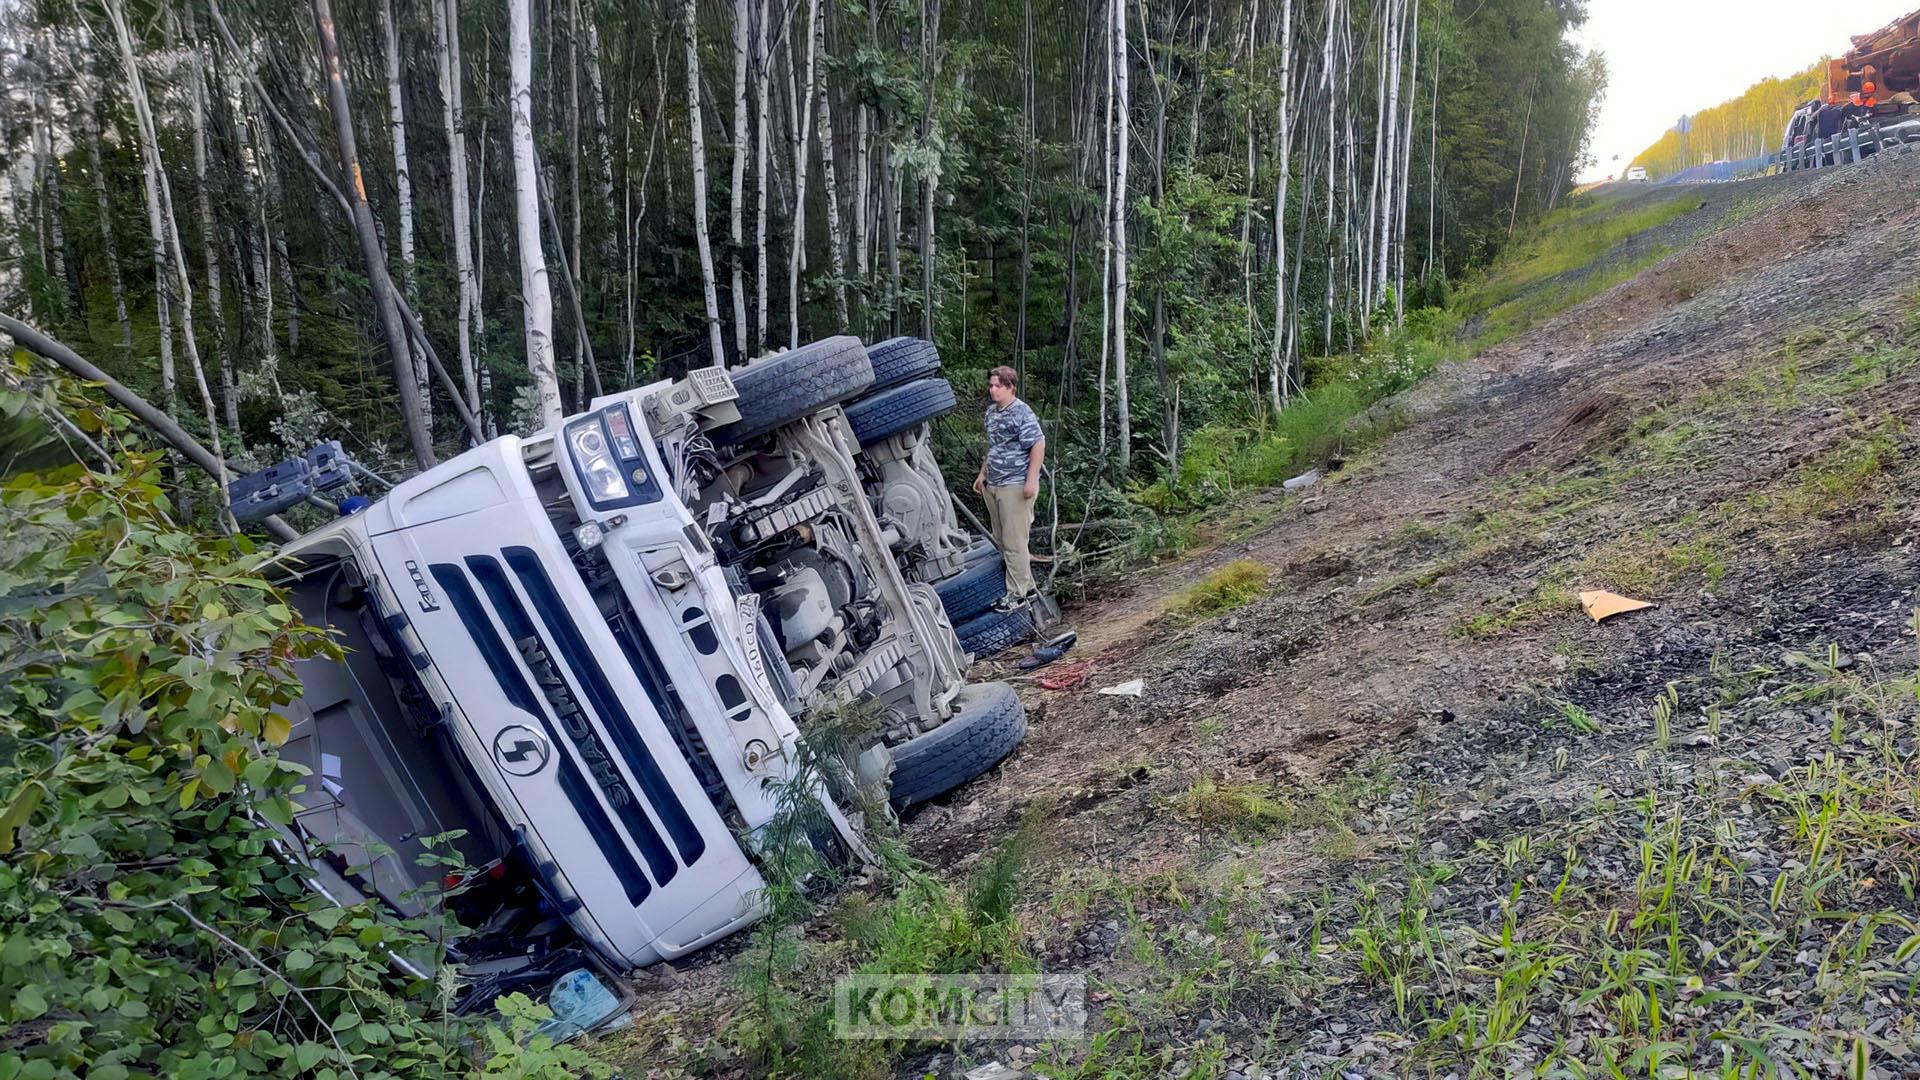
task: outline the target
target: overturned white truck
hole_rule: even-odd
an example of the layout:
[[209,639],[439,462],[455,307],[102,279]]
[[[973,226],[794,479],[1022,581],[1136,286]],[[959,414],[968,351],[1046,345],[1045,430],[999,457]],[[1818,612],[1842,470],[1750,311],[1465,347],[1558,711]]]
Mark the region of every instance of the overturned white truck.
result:
[[[888,409],[901,388],[937,383],[931,346],[899,339],[878,350],[884,382],[858,339],[838,336],[727,371],[716,368],[593,400],[590,410],[531,436],[502,436],[399,484],[376,502],[286,545],[283,582],[306,619],[339,635],[345,659],[305,661],[286,754],[313,770],[286,847],[309,869],[312,886],[341,903],[380,902],[411,914],[443,898],[466,930],[448,951],[476,1008],[516,989],[538,995],[694,951],[752,922],[760,912],[756,840],[791,792],[801,720],[813,710],[851,706],[875,717],[876,731],[849,770],[902,806],[944,793],[998,763],[1025,735],[1024,708],[1006,684],[965,682],[967,660],[942,600],[973,616],[991,604],[999,567],[954,526],[944,483],[924,446],[930,405]],[[832,830],[811,839],[831,861],[863,852],[861,811],[806,780]],[[460,880],[423,865],[431,838],[456,833]],[[612,1012],[593,1008],[580,1027]]]

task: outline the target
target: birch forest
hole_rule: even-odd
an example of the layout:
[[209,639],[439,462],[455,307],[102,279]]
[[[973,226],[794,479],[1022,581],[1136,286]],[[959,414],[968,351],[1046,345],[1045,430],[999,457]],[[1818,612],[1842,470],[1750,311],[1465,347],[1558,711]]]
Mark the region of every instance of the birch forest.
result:
[[[1410,339],[1521,226],[1569,198],[1605,77],[1601,61],[1569,43],[1583,0],[848,0],[22,0],[0,14],[0,309],[53,335],[169,413],[225,459],[257,465],[336,436],[363,460],[396,472],[433,464],[484,438],[553,422],[600,392],[842,333],[935,338],[961,393],[980,392],[989,366],[1011,364],[1047,426],[1055,469],[1091,518],[1187,495],[1212,467],[1277,446],[1286,413],[1406,358]],[[969,410],[942,446],[967,452]]]

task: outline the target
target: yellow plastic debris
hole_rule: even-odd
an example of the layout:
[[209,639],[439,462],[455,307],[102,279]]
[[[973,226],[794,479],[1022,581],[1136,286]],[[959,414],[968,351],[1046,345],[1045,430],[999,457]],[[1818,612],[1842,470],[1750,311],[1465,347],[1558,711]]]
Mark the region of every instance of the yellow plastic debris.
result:
[[1578,595],[1583,609],[1597,623],[1623,613],[1653,607],[1651,603],[1621,596],[1606,590],[1582,591]]

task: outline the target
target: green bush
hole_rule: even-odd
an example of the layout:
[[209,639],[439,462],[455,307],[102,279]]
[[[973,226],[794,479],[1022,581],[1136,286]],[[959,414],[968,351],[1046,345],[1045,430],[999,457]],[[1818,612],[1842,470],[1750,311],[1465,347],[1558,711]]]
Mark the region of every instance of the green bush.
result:
[[[51,385],[29,385],[18,367],[0,383],[0,413],[13,418],[57,408],[116,458],[113,473],[66,468],[10,476],[0,488],[0,944],[0,1078],[309,1077],[324,1079],[465,1075],[483,1026],[446,1015],[447,992],[430,980],[402,981],[388,962],[392,952],[433,955],[425,921],[404,922],[371,907],[337,908],[316,896],[275,849],[269,822],[289,823],[304,770],[277,757],[290,725],[277,711],[297,694],[293,662],[336,651],[320,630],[304,625],[258,574],[263,557],[243,538],[209,540],[172,522],[161,458],[121,444],[127,421]],[[496,1053],[484,1076],[564,1077],[582,1060],[578,1052],[521,1054],[493,1042]]]

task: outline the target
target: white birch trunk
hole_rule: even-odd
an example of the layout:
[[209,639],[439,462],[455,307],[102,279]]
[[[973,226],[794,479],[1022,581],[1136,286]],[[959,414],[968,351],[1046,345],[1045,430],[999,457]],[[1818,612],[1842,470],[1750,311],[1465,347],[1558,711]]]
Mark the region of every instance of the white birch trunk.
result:
[[599,190],[602,203],[611,211],[614,188],[610,124],[597,23],[590,2],[583,13],[587,38],[587,66],[591,103],[595,119],[594,143]]
[[1411,12],[1412,31],[1408,62],[1410,67],[1407,80],[1408,92],[1401,154],[1397,174],[1399,179],[1398,208],[1394,225],[1392,274],[1395,282],[1395,327],[1403,323],[1405,314],[1406,244],[1409,184],[1415,115],[1417,111],[1417,80],[1419,68],[1419,43],[1418,0],[1414,0]]
[[[872,166],[871,109],[862,95],[855,94],[856,115],[854,179],[855,197],[852,201],[855,275],[862,285],[863,320],[871,324],[871,276],[872,264],[871,241],[873,177]],[[878,4],[868,4],[868,45],[878,49]]]
[[1382,127],[1385,137],[1382,167],[1383,181],[1376,235],[1373,240],[1375,259],[1372,275],[1375,301],[1381,301],[1389,279],[1390,247],[1394,233],[1399,188],[1400,130],[1399,109],[1405,24],[1405,0],[1387,0],[1392,10],[1387,45],[1390,54],[1387,69],[1388,86]]
[[743,360],[748,356],[747,311],[742,260],[744,256],[744,195],[749,138],[747,99],[747,83],[750,52],[749,40],[751,19],[750,0],[735,0],[733,36],[733,104],[734,114],[729,215],[731,293],[736,351]]
[[1113,46],[1116,94],[1116,155],[1112,228],[1114,255],[1114,370],[1119,474],[1123,479],[1129,471],[1131,434],[1127,355],[1128,266],[1126,220],[1130,136],[1129,63],[1125,9],[1120,0],[1112,0]]
[[805,248],[805,213],[808,172],[807,149],[812,133],[812,105],[816,91],[818,35],[819,31],[819,0],[809,0],[807,19],[806,72],[803,99],[796,102],[795,112],[798,124],[792,161],[794,180],[792,228],[788,267],[789,303],[789,348],[799,347],[799,315],[801,304],[800,280]]
[[935,201],[941,166],[932,150],[936,143],[934,117],[938,48],[939,0],[921,0],[923,59],[923,113],[921,129],[922,150],[926,157],[921,197],[920,227],[922,295],[923,308],[921,335],[926,340],[933,341],[936,307],[935,286],[936,256]]
[[188,67],[188,76],[191,82],[188,92],[191,149],[195,180],[196,207],[200,225],[208,320],[219,370],[222,410],[229,427],[238,430],[239,422],[236,379],[232,367],[234,359],[228,343],[225,324],[224,276],[208,178],[206,71],[200,50],[196,46],[189,6],[186,38],[192,59]]
[[754,47],[755,58],[754,73],[756,92],[754,153],[754,170],[756,190],[754,329],[751,347],[744,352],[747,359],[765,349],[768,330],[768,294],[770,278],[767,251],[769,216],[769,117],[770,95],[769,0],[759,0]]
[[714,265],[710,247],[707,214],[707,178],[702,115],[695,0],[686,0],[683,9],[684,25],[683,29],[687,84],[689,140],[692,169],[692,196],[696,245],[701,271],[704,309],[707,322],[713,365],[724,366],[725,356],[717,300]]
[[1288,99],[1291,91],[1292,26],[1293,0],[1282,0],[1282,14],[1279,89],[1275,135],[1277,170],[1274,214],[1272,228],[1275,263],[1274,325],[1269,367],[1269,403],[1276,413],[1287,404],[1292,391],[1291,362],[1287,344],[1287,259],[1285,227],[1290,181],[1290,162],[1292,102]]
[[551,283],[542,244],[538,181],[533,142],[532,47],[529,0],[509,0],[511,145],[515,183],[516,218],[527,359],[544,425],[557,424],[564,416],[553,351]]
[[41,237],[44,256],[51,256],[49,268],[64,307],[72,307],[77,298],[71,290],[74,281],[69,277],[62,211],[61,174],[54,156],[54,119],[47,88],[47,72],[52,59],[52,28],[41,27],[33,64],[32,114],[30,124],[35,176],[36,216],[44,231]]
[[144,124],[138,119],[145,107],[145,89],[119,0],[107,0],[107,13],[114,27],[130,99],[137,100],[135,140],[140,149],[143,189],[148,220],[150,249],[153,272],[161,385],[168,415],[177,414],[179,406],[171,311],[166,228],[154,164],[157,148],[149,145]]
[[435,42],[436,75],[442,100],[442,121],[448,145],[449,173],[449,196],[458,310],[457,341],[463,391],[469,410],[477,416],[482,413],[475,347],[479,306],[472,248],[473,236],[471,218],[462,79],[459,46],[458,0],[427,0],[432,13]]
[[175,307],[181,324],[182,347],[188,357],[199,394],[216,464],[215,474],[224,523],[229,529],[238,530],[227,510],[227,479],[221,433],[210,388],[207,383],[195,340],[192,318],[192,290],[156,130],[144,82],[120,0],[106,0],[107,11],[115,31],[127,77],[127,87],[149,183],[148,200],[160,249],[155,268],[163,273],[156,283],[156,292],[165,294],[168,268],[179,291],[179,304]]
[[[815,92],[818,128],[817,137],[821,160],[824,198],[828,231],[831,274],[837,332],[846,333],[850,325],[845,271],[844,242],[835,165],[835,141],[831,118],[831,96],[823,80]],[[824,50],[825,46],[824,9],[817,11],[816,39],[815,48]]]
[[[1104,147],[1102,183],[1103,207],[1102,227],[1104,235],[1102,247],[1101,337],[1098,384],[1098,457],[1104,463],[1107,447],[1108,411],[1108,383],[1112,334],[1112,271],[1114,200],[1113,178],[1115,161],[1114,88],[1114,71],[1113,18],[1109,12],[1104,36],[1105,82],[1103,93],[1105,100],[1103,127]],[[1118,4],[1122,0],[1108,0],[1108,4]]]
[[[390,132],[392,141],[399,217],[399,235],[403,285],[411,291],[416,260],[413,203],[407,147],[398,29],[393,16],[391,0],[380,0],[377,12],[383,41]],[[426,386],[426,376],[423,372],[421,382]],[[416,359],[416,363],[424,368],[424,362]]]

